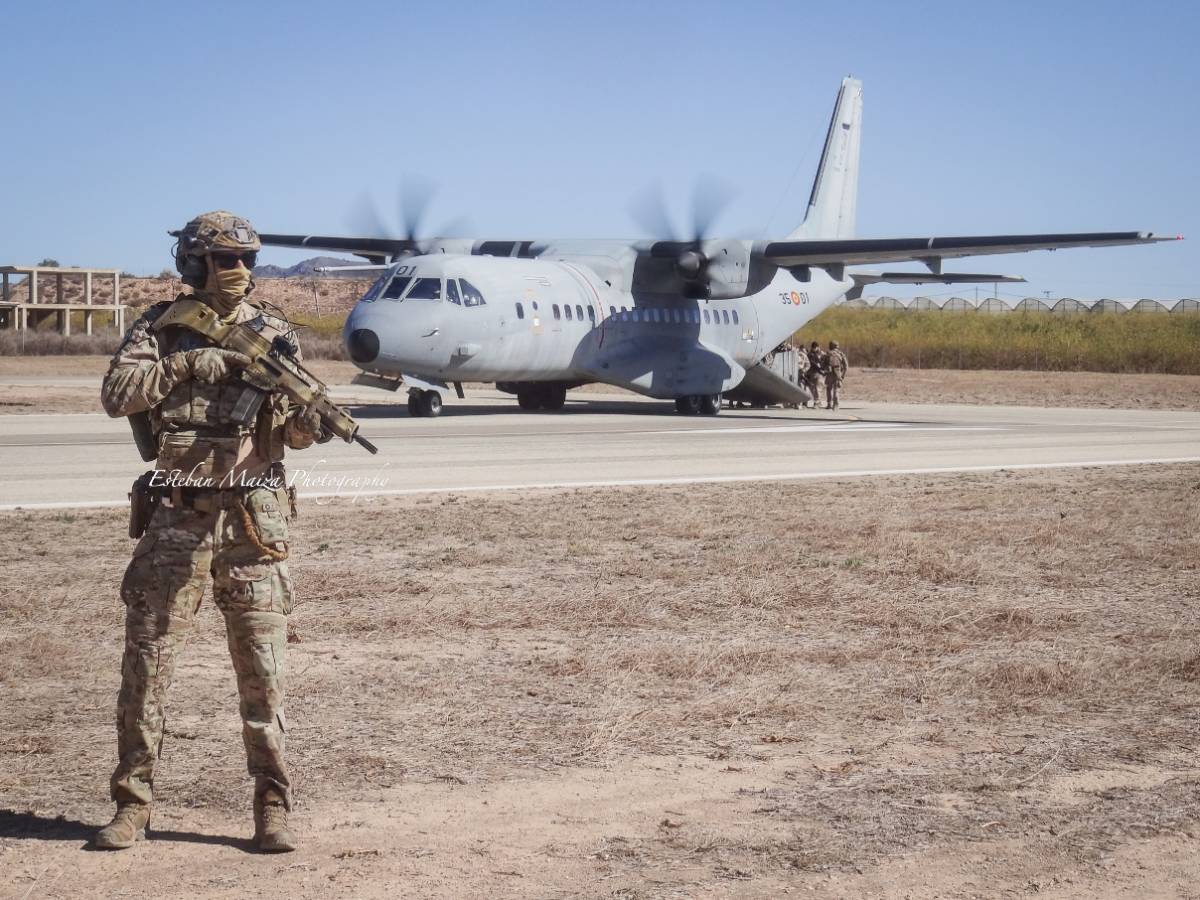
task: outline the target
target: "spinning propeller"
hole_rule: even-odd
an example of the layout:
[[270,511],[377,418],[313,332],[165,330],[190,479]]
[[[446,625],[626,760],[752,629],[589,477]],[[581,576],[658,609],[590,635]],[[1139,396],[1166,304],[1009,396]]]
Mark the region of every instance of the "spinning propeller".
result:
[[[427,181],[411,179],[402,184],[398,191],[397,202],[398,218],[401,224],[401,231],[398,235],[395,229],[383,220],[376,204],[370,195],[363,193],[359,197],[347,218],[350,227],[366,235],[394,241],[398,246],[391,255],[392,262],[405,257],[419,255],[427,251],[422,246],[434,239],[422,234],[421,225],[435,192],[433,185]],[[440,230],[440,236],[445,237],[461,231],[466,221],[460,218],[452,221]]]
[[728,205],[732,197],[731,190],[715,178],[707,177],[697,181],[692,191],[691,208],[690,237],[685,238],[674,228],[664,200],[660,184],[645,190],[630,206],[630,215],[644,231],[659,238],[651,248],[652,258],[674,260],[676,272],[689,288],[688,295],[703,297],[707,295],[707,273],[711,261],[704,249],[704,242],[708,239],[712,225]]

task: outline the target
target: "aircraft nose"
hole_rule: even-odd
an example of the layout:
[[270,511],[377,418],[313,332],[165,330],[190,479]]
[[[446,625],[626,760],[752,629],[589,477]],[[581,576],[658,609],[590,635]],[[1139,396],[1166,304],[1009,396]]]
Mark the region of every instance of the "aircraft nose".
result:
[[356,363],[367,364],[374,362],[379,355],[380,343],[378,336],[374,331],[364,328],[359,328],[351,331],[346,339],[347,348],[352,360]]

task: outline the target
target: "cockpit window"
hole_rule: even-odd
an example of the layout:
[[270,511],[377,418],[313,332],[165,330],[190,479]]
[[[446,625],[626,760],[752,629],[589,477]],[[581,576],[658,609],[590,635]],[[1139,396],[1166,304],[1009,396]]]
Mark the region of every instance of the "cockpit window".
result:
[[377,299],[387,281],[387,275],[386,273],[375,280],[375,281],[364,295],[360,298],[362,302],[372,302]]
[[446,289],[447,299],[452,303],[461,305],[461,298],[459,293],[457,281],[450,277],[446,282]]
[[417,279],[404,299],[409,300],[442,300],[442,283],[440,277],[423,277]]
[[486,302],[481,294],[472,284],[463,278],[461,281],[461,288],[464,306],[468,307],[486,305]]
[[410,276],[396,276],[388,286],[384,294],[384,299],[399,299],[412,280]]

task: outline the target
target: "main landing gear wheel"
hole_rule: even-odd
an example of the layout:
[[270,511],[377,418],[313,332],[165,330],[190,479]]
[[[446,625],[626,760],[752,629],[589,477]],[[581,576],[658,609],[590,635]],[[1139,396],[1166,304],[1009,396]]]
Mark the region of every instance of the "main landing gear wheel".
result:
[[410,415],[416,417],[436,417],[440,415],[443,405],[440,393],[435,390],[414,390],[410,391],[408,399],[408,410]]
[[694,395],[689,395],[682,397],[676,398],[675,403],[677,412],[683,415],[695,415],[701,411],[701,397]]
[[541,398],[541,404],[542,408],[550,411],[557,411],[562,409],[565,403],[566,393],[565,388],[559,387],[546,387],[543,392]]
[[702,415],[714,416],[719,414],[721,410],[721,394],[712,394],[710,395],[704,395],[699,398],[699,410]]
[[552,385],[537,385],[525,390],[517,392],[517,400],[521,409],[530,411],[540,409],[551,411],[561,410],[565,404],[566,388]]

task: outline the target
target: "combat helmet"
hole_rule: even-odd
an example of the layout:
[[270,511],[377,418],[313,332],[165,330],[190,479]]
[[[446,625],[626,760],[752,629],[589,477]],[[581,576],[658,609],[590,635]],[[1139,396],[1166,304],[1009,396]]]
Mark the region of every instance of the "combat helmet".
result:
[[832,349],[838,349],[840,344],[835,340],[831,340],[829,343],[829,347],[832,351]]
[[207,274],[207,265],[204,258],[211,254],[223,252],[242,255],[247,268],[253,269],[261,243],[257,233],[246,219],[224,210],[219,210],[198,215],[187,223],[182,230],[168,232],[178,239],[174,248],[175,263],[183,282],[197,288],[203,287]]

